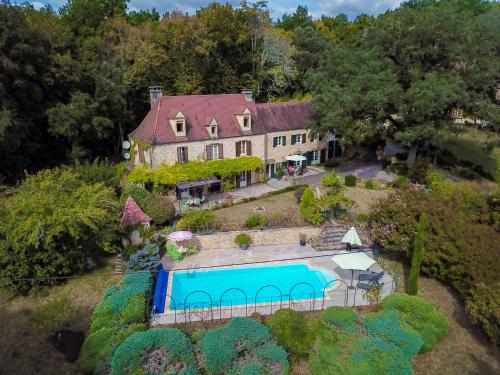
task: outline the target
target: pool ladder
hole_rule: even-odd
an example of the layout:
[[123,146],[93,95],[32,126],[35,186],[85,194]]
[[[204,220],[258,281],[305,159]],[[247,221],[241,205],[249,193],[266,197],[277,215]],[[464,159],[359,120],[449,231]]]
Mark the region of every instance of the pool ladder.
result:
[[196,264],[188,266],[187,271],[187,275],[189,278],[193,278],[195,277],[196,269],[200,268],[200,265]]

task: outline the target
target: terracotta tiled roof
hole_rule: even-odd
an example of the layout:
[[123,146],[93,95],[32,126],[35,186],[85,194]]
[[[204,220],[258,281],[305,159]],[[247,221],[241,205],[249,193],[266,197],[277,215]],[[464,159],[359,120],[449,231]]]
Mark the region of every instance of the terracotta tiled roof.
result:
[[[257,104],[252,101],[247,101],[243,94],[221,94],[213,95],[164,96],[159,99],[138,127],[129,136],[149,144],[160,144],[190,141],[210,140],[210,134],[206,131],[207,119],[216,119],[218,126],[218,138],[227,138],[285,130],[301,129],[309,121],[311,114],[311,104],[306,102],[283,103]],[[186,118],[187,133],[186,137],[176,137],[168,119],[176,115],[179,110],[183,113]],[[242,131],[237,121],[236,114],[242,114],[246,107],[250,111],[252,124],[251,131]]]
[[288,130],[303,129],[308,122],[312,120],[312,107],[310,102],[283,102],[279,103],[273,103],[257,104],[258,118],[267,132],[274,132]]
[[125,227],[129,225],[133,225],[137,224],[148,223],[151,221],[151,218],[143,212],[133,199],[129,196],[126,201],[123,213],[120,224],[121,227]]

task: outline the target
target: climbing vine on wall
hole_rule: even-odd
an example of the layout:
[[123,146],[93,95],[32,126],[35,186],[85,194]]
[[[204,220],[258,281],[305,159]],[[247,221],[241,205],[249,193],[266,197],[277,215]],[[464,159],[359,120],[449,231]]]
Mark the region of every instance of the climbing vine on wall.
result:
[[163,165],[157,169],[152,169],[145,165],[140,166],[131,171],[128,177],[128,183],[152,183],[156,186],[161,184],[164,185],[174,185],[179,183],[198,180],[216,175],[225,178],[232,176],[245,171],[254,170],[259,170],[263,168],[263,162],[260,158],[253,156],[245,156],[232,159],[227,159],[207,161],[192,161],[185,163],[177,163],[174,165]]

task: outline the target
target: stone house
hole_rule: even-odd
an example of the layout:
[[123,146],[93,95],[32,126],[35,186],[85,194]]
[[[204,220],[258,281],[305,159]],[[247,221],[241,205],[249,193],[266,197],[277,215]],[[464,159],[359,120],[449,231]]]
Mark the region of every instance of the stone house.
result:
[[[236,179],[236,187],[243,187],[256,182],[263,172],[268,177],[274,177],[277,169],[286,163],[286,157],[292,155],[302,155],[307,158],[306,165],[319,163],[337,155],[331,150],[338,141],[328,136],[322,137],[306,129],[306,125],[312,120],[311,102],[262,103],[255,103],[250,91],[234,94],[174,96],[162,96],[160,87],[153,87],[150,92],[151,102],[151,109],[139,126],[129,136],[132,146],[133,161],[135,165],[148,164],[152,169],[164,164],[184,163],[193,160],[203,161],[227,158],[236,158],[243,155],[257,156],[265,162],[265,172],[251,171],[243,172]],[[180,188],[194,187],[197,183],[190,183]],[[209,182],[216,185],[216,180]]]

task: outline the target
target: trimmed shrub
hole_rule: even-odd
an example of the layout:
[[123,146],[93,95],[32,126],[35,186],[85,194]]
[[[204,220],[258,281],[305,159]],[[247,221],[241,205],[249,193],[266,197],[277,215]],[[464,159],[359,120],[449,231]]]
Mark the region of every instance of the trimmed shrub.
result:
[[89,336],[86,338],[81,350],[80,359],[82,366],[86,372],[98,374],[109,372],[109,361],[113,352],[122,341],[131,334],[146,329],[143,323],[147,321],[146,310],[146,296],[151,287],[151,274],[147,272],[126,274],[121,284],[113,286],[106,291],[101,301],[95,308],[92,316]]
[[181,219],[177,223],[176,228],[179,230],[189,230],[195,232],[210,228],[212,227],[215,221],[215,215],[212,211],[208,210],[189,210],[184,212]]
[[414,245],[412,255],[410,274],[408,280],[406,287],[407,293],[411,295],[417,295],[419,288],[419,280],[421,265],[423,260],[424,254],[424,240],[426,228],[426,216],[423,212],[420,216],[417,230],[414,241]]
[[206,333],[202,339],[200,347],[203,357],[205,367],[211,374],[225,374],[234,366],[238,356],[242,353],[254,352],[259,347],[271,339],[271,337],[267,328],[260,323],[252,319],[246,318],[234,318],[225,326]]
[[334,306],[327,309],[323,312],[321,316],[321,320],[331,326],[346,332],[349,333],[354,333],[358,332],[356,321],[357,317],[356,313],[352,309],[338,306]]
[[145,200],[152,194],[139,184],[131,184],[125,188],[122,192],[120,198],[120,204],[124,204],[129,196],[142,208],[144,207]]
[[409,360],[418,353],[423,343],[423,341],[418,333],[410,326],[406,325],[398,311],[390,309],[385,309],[376,313],[369,314],[365,317],[364,322],[365,328],[368,334],[372,336],[378,336],[388,343],[395,345],[400,350],[401,354]]
[[311,187],[307,187],[304,192],[301,199],[300,206],[299,204],[301,214],[304,219],[305,220],[314,225],[320,225],[324,221],[324,217],[321,213],[320,209],[314,196],[314,193]]
[[322,185],[326,187],[328,187],[339,190],[342,186],[342,182],[340,176],[334,172],[331,173],[331,174],[324,176],[321,180]]
[[357,179],[355,175],[347,175],[346,177],[345,175],[344,182],[345,186],[351,187],[355,187],[357,182]]
[[375,180],[370,179],[365,181],[365,188],[371,190],[377,190],[382,188],[381,184],[376,180]]
[[292,355],[298,356],[307,355],[317,335],[318,324],[315,324],[315,321],[307,319],[298,312],[290,309],[281,309],[267,319],[266,324],[279,344],[284,346]]
[[395,293],[385,297],[381,302],[382,309],[391,309],[399,312],[402,319],[418,333],[423,341],[420,351],[425,352],[431,350],[434,346],[448,331],[448,322],[446,316],[442,313],[434,306],[426,301],[422,298],[399,293]]
[[158,271],[160,264],[160,250],[157,244],[148,244],[132,255],[129,260],[127,266],[127,272],[147,271],[154,272]]
[[240,233],[235,237],[234,242],[236,244],[239,246],[241,245],[245,245],[249,246],[252,242],[252,240],[251,236],[246,233]]
[[260,229],[264,227],[268,224],[268,218],[262,215],[258,214],[255,214],[248,217],[245,222],[245,226],[251,229],[255,229],[259,228]]
[[159,225],[162,225],[174,219],[176,212],[174,204],[171,199],[166,196],[158,194],[151,194],[143,200],[143,205],[141,206],[146,214],[150,216],[153,222]]
[[125,327],[115,328],[102,328],[99,330],[90,334],[86,339],[83,345],[80,353],[79,362],[82,369],[87,373],[91,373],[100,374],[109,373],[110,363],[111,357],[118,346],[129,336],[137,332],[144,331],[146,330],[146,324],[133,324]]
[[191,342],[182,332],[177,329],[171,328],[159,328],[136,333],[128,337],[116,350],[113,355],[111,363],[112,374],[120,375],[144,373],[148,373],[152,374],[159,373],[173,373],[185,375],[193,375],[198,373],[196,365],[194,352],[192,351]]

